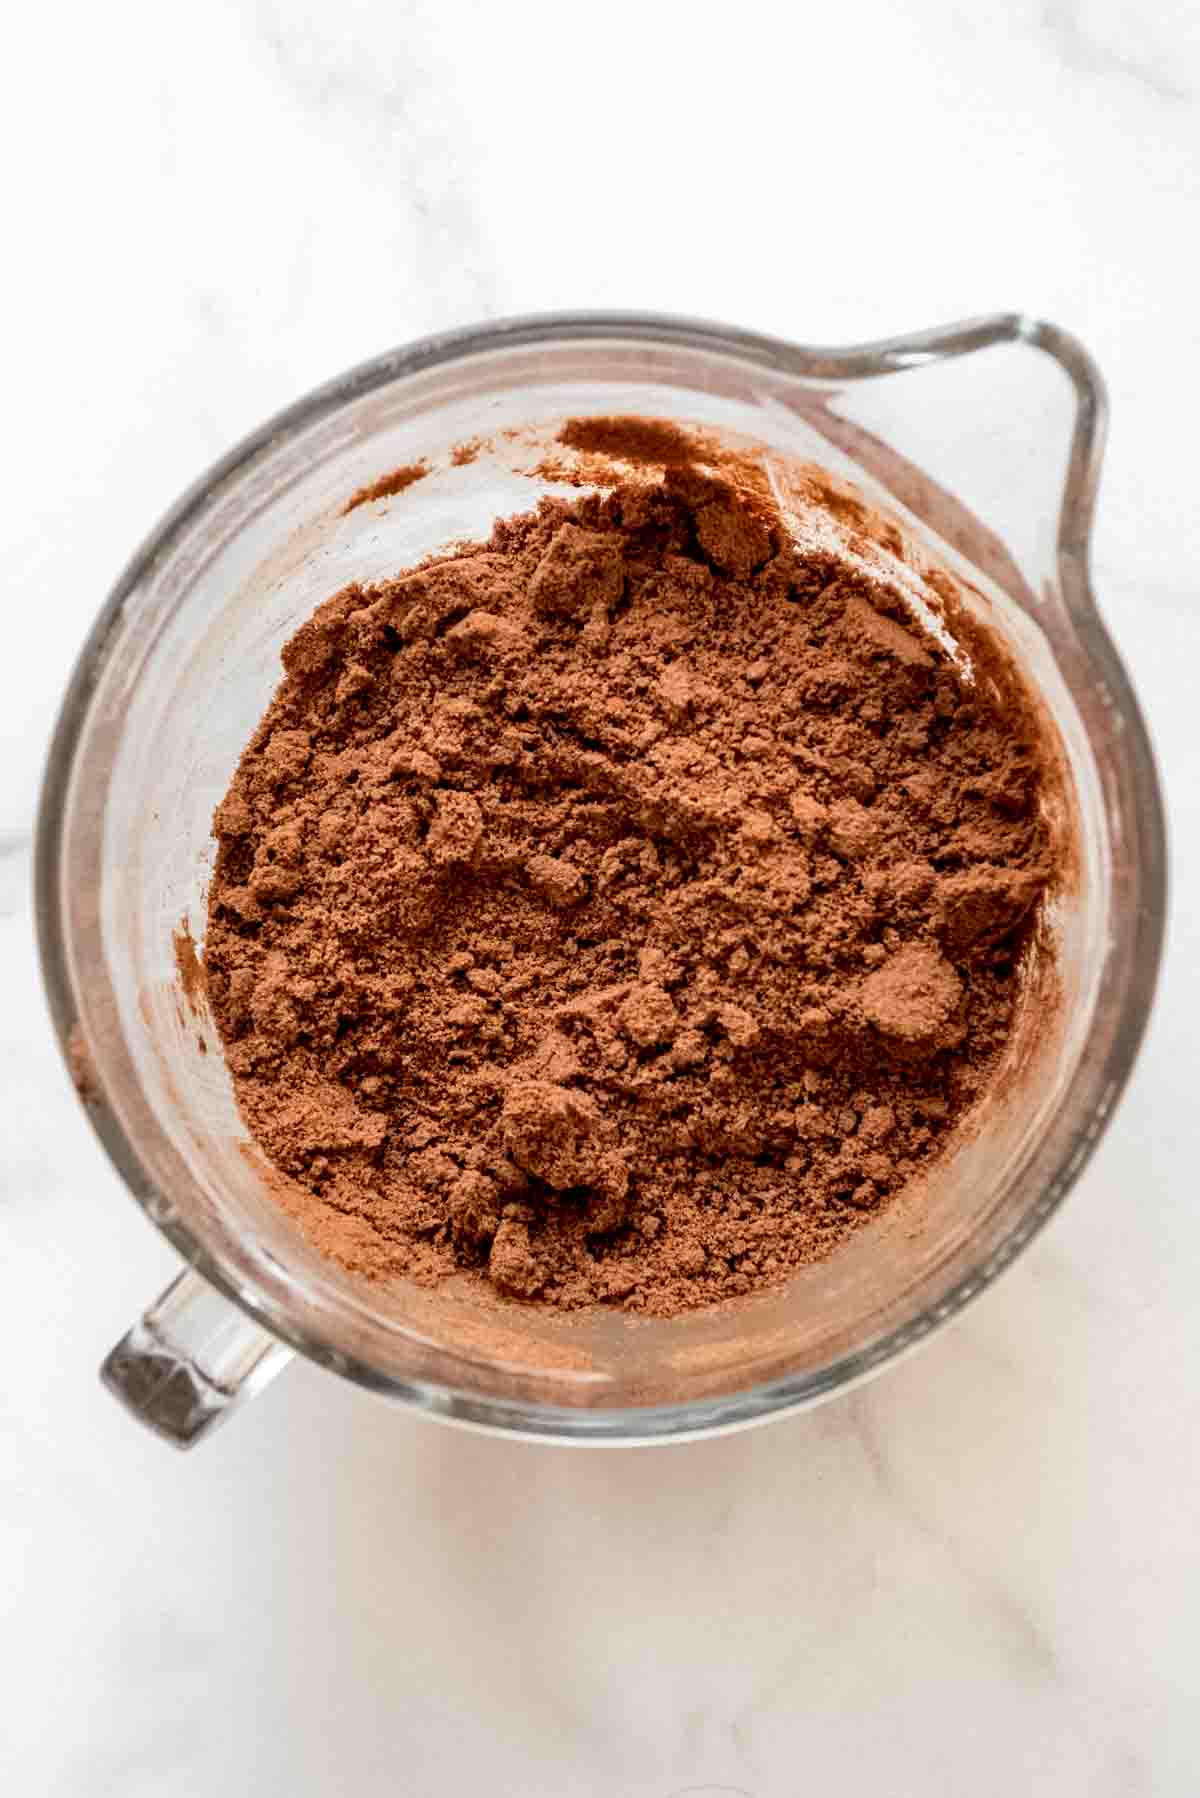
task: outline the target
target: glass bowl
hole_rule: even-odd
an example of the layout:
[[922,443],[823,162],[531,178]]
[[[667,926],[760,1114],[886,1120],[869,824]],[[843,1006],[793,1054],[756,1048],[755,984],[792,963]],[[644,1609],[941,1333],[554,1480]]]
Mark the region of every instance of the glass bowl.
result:
[[[703,322],[633,313],[518,318],[424,340],[353,370],[275,417],[206,474],[153,531],[108,598],[80,655],[49,754],[36,847],[37,916],[46,983],[60,1039],[101,1140],[134,1197],[188,1265],[106,1360],[106,1383],[151,1426],[180,1445],[194,1441],[297,1352],[381,1394],[445,1418],[535,1438],[594,1443],[658,1442],[731,1427],[792,1410],[864,1377],[921,1340],[983,1290],[1031,1239],[1080,1174],[1129,1074],[1152,1000],[1165,914],[1165,843],[1160,792],[1141,714],[1092,597],[1087,550],[1103,439],[1103,386],[1084,349],[1058,329],[1011,313],[846,350],[806,348]],[[1009,644],[1058,735],[1077,857],[1053,916],[1060,1002],[1023,1006],[1003,1104],[986,1101],[916,1201],[898,1203],[779,1293],[665,1322],[603,1311],[564,1318],[526,1305],[485,1313],[468,1296],[363,1284],[319,1256],[275,1205],[237,1110],[213,1024],[178,952],[181,928],[202,939],[212,811],[278,680],[280,646],[319,601],[347,581],[385,577],[454,539],[486,536],[496,516],[530,507],[539,488],[518,465],[564,415],[651,414],[755,438],[782,467],[812,459],[854,484],[920,554],[949,571],[964,603]],[[406,491],[345,511],[349,494],[422,457],[433,471]],[[452,446],[481,437],[500,449],[454,462]]]

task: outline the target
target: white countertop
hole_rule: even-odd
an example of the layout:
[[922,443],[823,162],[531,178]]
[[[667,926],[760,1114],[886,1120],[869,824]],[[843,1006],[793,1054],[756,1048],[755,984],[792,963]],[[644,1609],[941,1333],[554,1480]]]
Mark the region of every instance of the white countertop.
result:
[[[1136,7],[1117,0],[906,0],[790,9],[606,4],[583,31],[578,7],[258,0],[258,4],[21,9],[7,35],[0,131],[7,174],[0,702],[0,1137],[4,1248],[0,1295],[0,1790],[17,1798],[329,1798],[494,1793],[523,1798],[667,1798],[699,1791],[781,1798],[812,1792],[930,1798],[1192,1798],[1199,1788],[1200,1133],[1194,1010],[1200,1003],[1199,507],[1197,481],[1200,15],[1190,0]],[[563,306],[620,305],[691,311],[818,342],[847,341],[1013,305],[1076,330],[1106,372],[1114,409],[1094,568],[1100,597],[1147,708],[1165,774],[1173,830],[1175,914],[1158,1009],[1131,1088],[1095,1160],[1059,1216],[997,1287],[921,1351],[850,1398],[750,1434],[667,1451],[573,1452],[489,1440],[427,1424],[302,1364],[187,1458],[143,1435],[96,1385],[96,1362],[172,1270],[172,1256],[123,1192],[77,1106],[51,1041],[35,963],[27,895],[31,822],[43,750],[75,647],[128,552],[180,489],[237,436],[316,381],[387,345],[482,316]]]

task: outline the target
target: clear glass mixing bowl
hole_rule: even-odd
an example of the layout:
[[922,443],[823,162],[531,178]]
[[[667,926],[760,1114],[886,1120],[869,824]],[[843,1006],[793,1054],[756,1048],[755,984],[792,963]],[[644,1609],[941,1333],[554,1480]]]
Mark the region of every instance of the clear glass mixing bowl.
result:
[[[1084,350],[1060,330],[1009,314],[852,349],[816,350],[689,320],[641,315],[564,315],[513,320],[426,340],[353,370],[276,417],[208,472],[153,532],[102,609],[73,676],[49,756],[37,842],[37,909],[52,1014],[102,1141],[134,1196],[189,1265],[105,1362],[106,1382],[151,1425],[179,1444],[194,1440],[298,1351],[374,1390],[443,1417],[537,1438],[624,1443],[698,1435],[794,1409],[876,1370],[958,1311],[1010,1262],[1064,1197],[1103,1130],[1131,1067],[1152,998],[1164,919],[1166,851],[1159,791],[1143,721],[1088,584],[1088,539],[1104,429],[1102,384]],[[394,499],[343,511],[349,493],[422,456],[446,462],[451,445],[572,415],[622,413],[661,415],[752,436],[783,460],[810,458],[849,478],[960,578],[967,603],[1009,642],[1058,729],[1079,846],[1078,867],[1053,916],[1062,1003],[1024,1006],[1004,1103],[988,1103],[917,1204],[895,1206],[779,1294],[668,1322],[605,1313],[569,1320],[520,1306],[487,1320],[466,1297],[360,1284],[315,1253],[271,1200],[237,1112],[212,1021],[184,995],[172,942],[183,919],[202,938],[212,810],[279,677],[279,647],[316,603],[345,582],[386,576],[454,538],[486,536],[495,516],[529,507],[538,488],[499,455],[441,468]]]

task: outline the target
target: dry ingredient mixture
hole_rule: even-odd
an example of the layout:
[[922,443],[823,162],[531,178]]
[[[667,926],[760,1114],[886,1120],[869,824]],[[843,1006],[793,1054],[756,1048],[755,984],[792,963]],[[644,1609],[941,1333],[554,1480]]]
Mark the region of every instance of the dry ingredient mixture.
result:
[[835,556],[795,548],[759,471],[743,461],[704,470],[686,433],[652,420],[591,420],[566,427],[565,447],[625,460],[626,478],[499,523],[490,537],[375,587],[350,586],[329,599],[284,647],[285,678],[220,806],[203,972],[246,1122],[287,1183],[285,1203],[319,1248],[362,1275],[435,1281],[467,1271],[511,1297],[570,1309],[605,1302],[664,1316],[773,1284],[838,1244],[924,1167],[987,1082],[1011,1024],[1022,945],[1050,869],[1035,729],[1018,705],[991,706],[893,596]]

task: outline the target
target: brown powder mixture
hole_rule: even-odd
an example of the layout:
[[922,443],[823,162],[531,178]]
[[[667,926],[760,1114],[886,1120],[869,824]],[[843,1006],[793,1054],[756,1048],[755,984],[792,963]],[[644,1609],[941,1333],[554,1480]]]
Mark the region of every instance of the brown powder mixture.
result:
[[568,426],[562,443],[657,470],[499,523],[490,537],[376,587],[350,586],[327,601],[283,649],[286,676],[219,806],[204,971],[244,1118],[267,1155],[293,1182],[288,1206],[319,1248],[363,1275],[432,1281],[473,1269],[506,1295],[571,1308],[607,1301],[663,1316],[772,1284],[832,1248],[925,1167],[986,1083],[1011,1025],[1022,940],[1050,867],[1032,718],[990,705],[885,591],[830,554],[798,552],[783,529],[760,471],[701,472],[670,425],[612,419]]
[[379,479],[355,491],[342,510],[347,514],[363,504],[398,495],[430,473],[428,464],[422,461],[397,468]]

